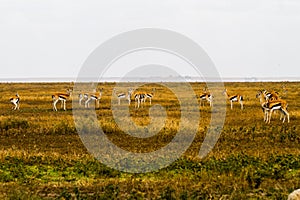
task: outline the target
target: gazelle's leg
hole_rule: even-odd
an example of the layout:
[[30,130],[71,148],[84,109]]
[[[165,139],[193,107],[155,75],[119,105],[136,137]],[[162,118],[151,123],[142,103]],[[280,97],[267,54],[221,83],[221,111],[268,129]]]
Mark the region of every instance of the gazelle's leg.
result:
[[66,100],[64,100],[63,103],[64,110],[66,111]]
[[231,109],[233,109],[233,101],[230,101],[231,105]]
[[14,102],[13,103],[15,107],[13,107],[13,110],[16,110],[17,108],[17,104],[18,103]]
[[[286,114],[285,112],[283,118],[282,123],[284,123],[286,118]],[[283,111],[284,112],[283,110],[281,113],[281,115]]]
[[266,122],[268,118],[268,112],[265,108],[264,110],[264,122]]
[[[285,108],[284,110],[283,110],[285,114],[284,119],[285,120],[286,115],[287,116],[288,122],[289,123],[290,122],[289,115],[289,114]],[[284,122],[285,121],[283,121],[283,122]]]
[[85,102],[85,108],[89,108],[90,98],[88,98]]
[[242,111],[243,109],[243,101],[240,101],[241,107]]
[[270,110],[268,121],[269,125],[270,123],[271,117],[273,110]]
[[56,111],[57,111],[56,105],[58,101],[58,99],[55,99],[53,102],[53,110]]

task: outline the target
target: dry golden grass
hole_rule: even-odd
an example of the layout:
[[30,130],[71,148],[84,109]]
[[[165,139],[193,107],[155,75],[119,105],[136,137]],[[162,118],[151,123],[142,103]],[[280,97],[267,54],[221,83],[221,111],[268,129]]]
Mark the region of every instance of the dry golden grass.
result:
[[[197,155],[209,126],[212,114],[209,105],[202,106],[192,112],[200,112],[200,119],[197,134],[192,144],[182,157],[169,167],[156,172],[145,174],[132,174],[122,173],[106,167],[94,159],[88,152],[82,143],[76,131],[72,113],[72,103],[67,101],[67,111],[60,110],[60,103],[57,104],[58,112],[52,111],[52,103],[51,94],[55,92],[63,92],[69,87],[71,83],[12,83],[0,84],[0,161],[2,165],[0,169],[0,198],[66,198],[78,195],[82,198],[125,198],[168,199],[172,198],[207,199],[211,197],[229,199],[242,199],[257,198],[266,199],[285,198],[289,192],[300,186],[300,151],[299,120],[300,110],[298,101],[299,93],[299,82],[288,82],[284,84],[287,91],[282,88],[282,82],[277,83],[224,83],[230,94],[238,93],[244,96],[244,110],[240,110],[240,105],[235,103],[231,111],[228,103],[225,122],[218,141],[214,148],[204,159],[200,160]],[[158,104],[165,108],[167,117],[162,130],[150,129],[160,131],[157,135],[144,139],[130,136],[125,132],[132,131],[133,127],[118,127],[114,121],[111,108],[111,102],[116,105],[117,99],[111,96],[114,83],[100,83],[97,88],[104,88],[103,95],[100,104],[100,108],[96,109],[98,120],[107,136],[113,143],[126,150],[134,152],[150,152],[161,148],[169,143],[176,134],[180,123],[188,126],[191,119],[181,119],[180,104],[175,94],[169,89],[158,84],[145,84],[138,90],[151,92],[153,87],[157,89],[153,98],[152,105]],[[276,90],[288,103],[291,123],[282,124],[279,119],[279,114],[274,114],[270,125],[263,123],[263,114],[258,100],[254,97],[259,89]],[[151,122],[148,101],[143,108],[136,109],[133,101],[129,110],[130,118],[125,117],[121,118],[124,122],[132,121],[139,126],[146,126]],[[20,111],[12,111],[9,100],[17,91],[20,96],[21,102]],[[201,94],[205,85],[204,83],[191,83],[196,94]],[[171,83],[184,96],[186,91],[181,89],[180,83]],[[124,93],[128,87],[133,87],[133,83],[125,83],[121,89]],[[127,107],[127,102],[122,99],[122,104],[116,108],[123,110]],[[163,120],[163,116],[154,112],[153,117]],[[77,94],[73,94],[73,101],[78,101]]]

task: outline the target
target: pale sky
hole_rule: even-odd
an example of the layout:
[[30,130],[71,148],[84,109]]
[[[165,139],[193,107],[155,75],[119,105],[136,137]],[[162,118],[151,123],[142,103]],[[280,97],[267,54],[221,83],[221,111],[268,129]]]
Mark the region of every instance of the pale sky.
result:
[[0,79],[9,78],[76,77],[83,63],[94,49],[108,39],[123,32],[141,28],[159,28],[171,30],[185,35],[199,44],[211,58],[222,77],[300,77],[300,1],[296,0],[179,0],[111,0],[104,1],[94,0],[85,1],[69,0],[25,0],[0,0],[0,60],[1,72]]

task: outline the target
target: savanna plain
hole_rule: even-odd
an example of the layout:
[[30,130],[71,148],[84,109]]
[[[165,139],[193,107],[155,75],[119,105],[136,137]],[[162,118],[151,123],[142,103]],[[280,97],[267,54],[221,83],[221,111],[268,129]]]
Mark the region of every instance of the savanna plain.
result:
[[[229,82],[224,84],[229,94],[242,94],[244,101],[244,110],[235,102],[232,110],[228,101],[226,107],[226,115],[223,127],[213,127],[220,131],[220,136],[211,151],[203,158],[199,158],[198,154],[212,119],[213,113],[218,113],[220,105],[215,101],[212,109],[206,101],[202,106],[198,97],[198,107],[193,111],[201,113],[199,123],[190,125],[197,127],[197,133],[192,143],[182,156],[170,165],[162,169],[146,173],[126,173],[111,168],[101,163],[91,155],[84,145],[75,127],[72,109],[72,101],[78,103],[78,95],[74,92],[68,101],[66,111],[60,108],[60,103],[57,104],[58,112],[53,111],[51,95],[56,92],[63,92],[73,86],[69,83],[0,83],[0,199],[287,199],[288,194],[294,190],[300,188],[300,113],[299,92],[300,82]],[[170,89],[158,83],[148,83],[140,84],[139,90],[150,92],[155,88],[152,105],[158,104],[166,110],[165,120],[163,128],[154,136],[143,138],[129,136],[124,130],[115,123],[111,106],[120,110],[128,108],[128,102],[123,98],[120,105],[112,93],[115,83],[99,83],[96,88],[103,88],[99,107],[84,108],[84,105],[75,109],[95,110],[98,121],[108,139],[114,144],[127,151],[142,153],[155,151],[167,145],[175,136],[181,123],[188,124],[191,119],[183,119],[181,112],[182,108],[176,94]],[[277,91],[282,99],[287,100],[290,117],[290,123],[280,121],[280,112],[274,112],[270,124],[266,124],[263,119],[263,112],[259,101],[256,97],[257,92],[262,89]],[[151,109],[148,100],[141,108],[135,108],[134,98],[129,108],[129,116],[124,116],[124,120],[130,120],[140,127],[147,126],[151,121]],[[17,91],[20,96],[20,110],[12,110],[12,105],[9,100]],[[205,87],[205,83],[190,83],[196,95],[200,95]],[[169,83],[184,96],[187,91],[181,88],[183,84],[177,83]],[[130,83],[125,83],[123,88],[118,90],[125,92],[131,87]],[[215,96],[223,97],[221,89]],[[185,133],[189,134],[189,126]]]

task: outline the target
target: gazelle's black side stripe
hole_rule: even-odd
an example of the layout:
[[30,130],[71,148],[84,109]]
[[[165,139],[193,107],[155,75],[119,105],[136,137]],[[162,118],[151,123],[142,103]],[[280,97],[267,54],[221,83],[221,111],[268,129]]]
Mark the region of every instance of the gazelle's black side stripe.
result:
[[232,100],[237,99],[237,95],[233,96],[229,99]]
[[65,96],[59,95],[59,98],[66,100],[67,98]]

